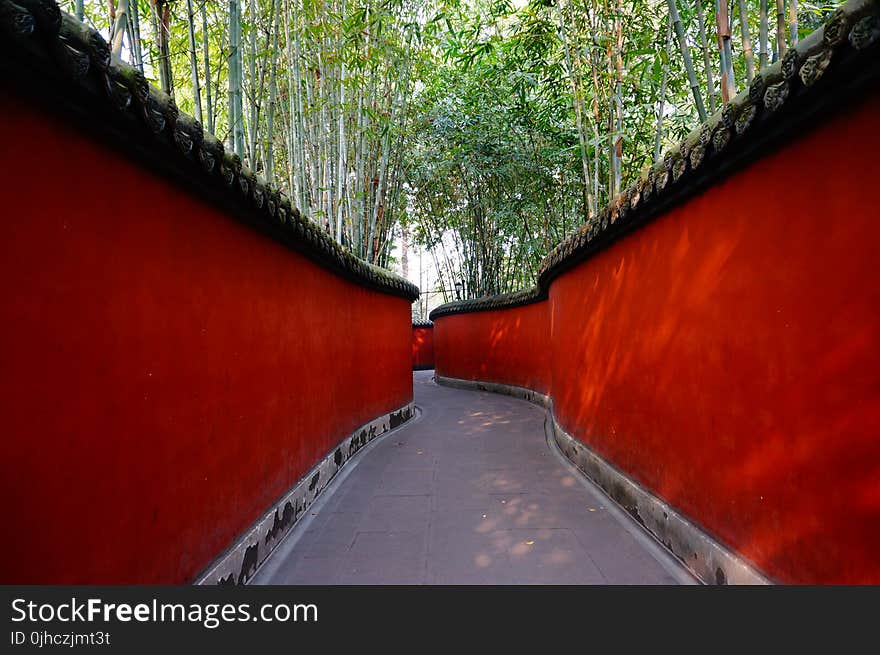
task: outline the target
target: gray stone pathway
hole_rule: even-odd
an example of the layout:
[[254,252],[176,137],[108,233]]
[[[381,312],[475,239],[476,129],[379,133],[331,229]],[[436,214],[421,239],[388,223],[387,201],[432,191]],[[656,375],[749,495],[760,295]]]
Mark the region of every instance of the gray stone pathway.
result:
[[433,371],[414,372],[415,401],[422,413],[418,419],[376,441],[344,469],[253,578],[256,584],[692,584],[693,578],[634,522],[580,475],[546,443],[543,409],[509,396],[440,387],[433,383]]

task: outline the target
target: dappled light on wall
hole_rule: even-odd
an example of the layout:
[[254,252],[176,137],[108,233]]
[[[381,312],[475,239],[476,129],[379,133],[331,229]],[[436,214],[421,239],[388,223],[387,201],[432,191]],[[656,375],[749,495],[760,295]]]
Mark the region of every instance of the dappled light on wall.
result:
[[[525,387],[551,396],[554,416],[565,430],[632,480],[667,503],[775,581],[810,583],[880,583],[880,440],[880,286],[876,272],[880,238],[876,214],[854,190],[873,186],[879,142],[880,97],[875,93],[865,101],[780,150],[763,157],[553,278],[546,298],[506,308],[459,310],[435,317],[437,372],[442,376]],[[844,143],[850,160],[845,169],[822,165]]]

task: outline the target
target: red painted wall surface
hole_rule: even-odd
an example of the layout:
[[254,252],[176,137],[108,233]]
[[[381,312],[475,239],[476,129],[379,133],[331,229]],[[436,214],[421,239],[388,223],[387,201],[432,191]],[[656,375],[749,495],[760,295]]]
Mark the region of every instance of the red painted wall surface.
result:
[[[779,581],[803,583],[880,583],[880,272],[880,213],[870,190],[876,187],[880,141],[880,96],[758,162],[627,237],[556,280],[550,287],[553,398],[557,419],[571,433]],[[479,350],[495,339],[493,322],[480,313],[437,319],[438,374],[480,378],[484,369]],[[462,356],[439,337],[447,325],[474,342]],[[519,384],[529,375],[495,369],[492,378]],[[847,166],[828,166],[828,154],[844,147]],[[507,310],[509,325],[524,310]],[[520,347],[537,348],[539,342],[523,340]]]
[[2,446],[0,477],[4,502],[0,580],[4,583],[182,583],[190,580],[351,430],[412,400],[409,302],[344,281],[42,113],[7,99],[0,101],[2,121],[0,256],[0,346]]
[[434,340],[432,327],[418,327],[412,326],[412,359],[413,369],[430,369],[434,367]]
[[529,388],[544,393],[549,393],[551,377],[550,366],[548,304],[544,301],[518,308],[445,316],[434,322],[435,356],[435,369],[439,375],[464,379],[505,383]]

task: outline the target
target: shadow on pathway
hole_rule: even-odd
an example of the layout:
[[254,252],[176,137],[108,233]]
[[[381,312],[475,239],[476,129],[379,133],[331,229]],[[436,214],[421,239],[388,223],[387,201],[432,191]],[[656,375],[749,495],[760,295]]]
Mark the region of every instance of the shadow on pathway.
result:
[[423,413],[417,420],[384,437],[344,469],[252,580],[258,584],[671,584],[694,582],[684,568],[546,444],[543,410],[524,401],[500,395],[439,387],[433,381],[433,371],[414,372],[415,401]]

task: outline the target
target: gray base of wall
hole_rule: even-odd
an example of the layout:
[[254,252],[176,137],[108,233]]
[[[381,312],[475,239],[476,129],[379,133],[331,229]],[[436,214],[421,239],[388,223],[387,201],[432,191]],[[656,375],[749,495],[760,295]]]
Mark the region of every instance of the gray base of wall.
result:
[[555,418],[551,398],[526,388],[497,383],[465,380],[436,375],[437,384],[464,389],[490,391],[520,398],[546,408],[552,427],[553,437],[563,455],[581,472],[613,501],[630,515],[699,579],[706,584],[771,584],[770,580],[754,566],[718,542],[699,527],[665,502],[647,490],[565,431]]
[[260,518],[194,582],[198,585],[231,584],[245,584],[253,575],[257,569],[283,539],[335,476],[340,469],[365,446],[376,438],[410,420],[415,414],[415,405],[411,402],[400,409],[382,416],[361,426],[339,443],[337,447],[304,476]]
[[482,381],[475,381],[441,376],[435,375],[436,382],[445,386],[470,390],[476,390],[487,391],[516,397],[525,400],[543,407],[547,409],[551,409],[551,402],[549,397],[527,388],[499,383]]

